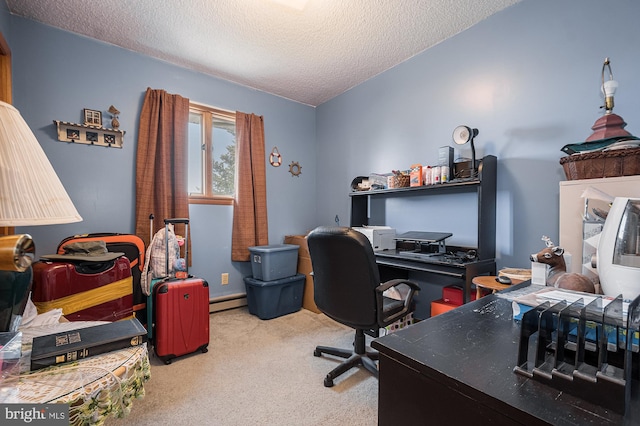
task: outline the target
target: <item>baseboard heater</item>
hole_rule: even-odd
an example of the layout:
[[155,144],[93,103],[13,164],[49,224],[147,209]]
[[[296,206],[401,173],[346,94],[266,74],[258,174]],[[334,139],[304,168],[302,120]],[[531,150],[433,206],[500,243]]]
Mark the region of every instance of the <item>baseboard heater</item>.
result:
[[247,305],[247,301],[246,294],[242,293],[237,293],[239,294],[228,295],[210,299],[209,302],[209,313],[217,312],[230,309],[241,307]]

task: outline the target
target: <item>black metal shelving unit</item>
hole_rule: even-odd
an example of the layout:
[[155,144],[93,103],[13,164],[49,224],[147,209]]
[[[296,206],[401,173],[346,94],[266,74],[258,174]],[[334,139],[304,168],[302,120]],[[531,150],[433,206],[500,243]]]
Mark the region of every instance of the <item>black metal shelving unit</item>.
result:
[[477,178],[470,180],[455,180],[448,183],[434,185],[380,190],[359,191],[350,193],[351,201],[351,213],[350,222],[351,226],[361,226],[369,224],[368,210],[371,197],[432,197],[444,194],[467,193],[475,193],[478,213],[477,261],[463,264],[442,265],[435,266],[427,260],[399,258],[392,253],[376,253],[379,265],[406,270],[426,271],[444,275],[456,276],[465,281],[465,302],[469,301],[472,287],[471,281],[474,276],[484,274],[495,274],[496,240],[496,195],[497,157],[489,155],[481,159]]

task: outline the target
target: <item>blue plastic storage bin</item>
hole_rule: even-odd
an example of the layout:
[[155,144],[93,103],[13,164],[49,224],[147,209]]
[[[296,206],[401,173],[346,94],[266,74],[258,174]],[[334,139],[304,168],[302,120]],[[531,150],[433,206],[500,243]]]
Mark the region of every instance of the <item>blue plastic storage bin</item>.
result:
[[302,274],[297,274],[289,277],[270,281],[264,281],[249,277],[244,278],[246,288],[248,308],[250,313],[257,316],[262,319],[270,319],[299,311],[302,306],[302,300],[306,275]]
[[271,281],[295,275],[297,270],[297,263],[299,246],[291,244],[280,244],[276,245],[270,245],[249,247],[252,269],[253,278],[264,281]]

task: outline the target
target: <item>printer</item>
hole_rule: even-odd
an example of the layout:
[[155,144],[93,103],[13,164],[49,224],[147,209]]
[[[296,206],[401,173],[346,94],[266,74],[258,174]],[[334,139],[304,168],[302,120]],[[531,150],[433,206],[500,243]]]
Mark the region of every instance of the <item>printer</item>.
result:
[[396,243],[395,241],[396,233],[395,229],[387,226],[365,226],[363,227],[353,227],[353,229],[365,235],[369,240],[374,251],[378,251],[396,248]]

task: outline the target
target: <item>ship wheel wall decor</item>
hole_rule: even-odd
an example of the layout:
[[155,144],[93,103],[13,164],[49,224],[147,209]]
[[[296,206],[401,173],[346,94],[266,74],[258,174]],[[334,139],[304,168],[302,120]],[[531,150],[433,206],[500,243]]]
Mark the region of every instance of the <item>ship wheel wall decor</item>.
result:
[[292,175],[298,177],[301,173],[301,169],[302,169],[298,162],[294,162],[292,161],[289,167],[289,171]]

